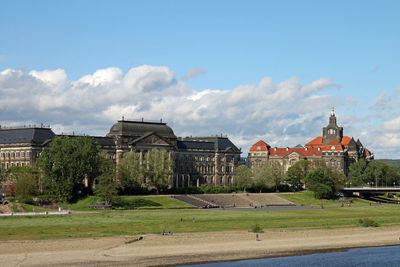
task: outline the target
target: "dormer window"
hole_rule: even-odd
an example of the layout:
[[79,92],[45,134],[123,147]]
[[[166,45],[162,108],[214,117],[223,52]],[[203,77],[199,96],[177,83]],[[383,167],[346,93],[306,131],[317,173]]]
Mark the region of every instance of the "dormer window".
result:
[[257,150],[261,150],[261,147],[259,146],[258,145]]

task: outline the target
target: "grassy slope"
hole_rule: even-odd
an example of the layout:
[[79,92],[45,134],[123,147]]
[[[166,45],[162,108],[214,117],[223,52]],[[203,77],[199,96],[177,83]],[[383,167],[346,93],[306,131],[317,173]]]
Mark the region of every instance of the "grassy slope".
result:
[[[172,230],[176,232],[196,232],[242,230],[249,230],[251,226],[257,223],[263,228],[301,228],[305,227],[324,228],[351,226],[358,226],[358,218],[370,218],[382,225],[389,224],[400,224],[400,210],[398,206],[382,205],[383,206],[348,207],[333,209],[302,210],[273,212],[251,211],[215,210],[175,210],[141,211],[114,213],[105,213],[56,216],[34,216],[6,217],[0,218],[0,240],[39,239],[95,237],[119,235],[131,235],[147,233],[159,233],[163,230],[167,231]],[[196,222],[191,222],[194,217]],[[179,219],[183,217],[183,223]]]
[[[122,196],[117,202],[114,206],[117,209],[172,209],[193,208],[192,206],[165,196]],[[95,204],[97,202],[101,202],[100,198],[93,196],[89,197],[72,204],[60,203],[58,204],[65,209],[73,210],[86,211],[93,211],[93,209],[89,209],[89,205]]]
[[[279,196],[288,200],[294,203],[299,206],[301,206],[320,207],[322,203],[324,207],[340,207],[342,203],[336,200],[325,200],[315,199],[312,192],[310,191],[301,191],[303,192],[291,193],[279,194]],[[369,205],[370,202],[368,201],[356,198],[354,198],[353,197],[351,206],[364,206]]]

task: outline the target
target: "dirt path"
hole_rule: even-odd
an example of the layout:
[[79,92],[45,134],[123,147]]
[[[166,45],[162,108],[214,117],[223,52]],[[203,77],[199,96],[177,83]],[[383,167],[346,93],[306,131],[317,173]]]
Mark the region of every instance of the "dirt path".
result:
[[259,235],[260,241],[256,241],[255,234],[243,231],[174,234],[173,236],[149,235],[144,235],[142,240],[135,242],[128,242],[138,238],[132,236],[100,238],[33,241],[16,241],[0,242],[0,261],[2,266],[49,266],[54,265],[73,266],[146,266],[169,265],[215,261],[237,260],[241,259],[290,255],[294,255],[319,251],[329,251],[356,247],[394,245],[400,245],[400,226],[394,227],[362,228],[320,229],[273,229]]

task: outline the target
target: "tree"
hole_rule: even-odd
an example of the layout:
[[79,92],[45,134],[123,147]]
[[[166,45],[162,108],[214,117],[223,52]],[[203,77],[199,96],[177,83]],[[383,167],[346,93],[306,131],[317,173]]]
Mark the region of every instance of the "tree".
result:
[[364,185],[387,186],[396,184],[398,185],[400,181],[399,172],[396,168],[383,162],[373,160],[367,163],[365,160],[361,159],[359,161],[354,163],[349,166],[349,174],[350,182],[354,185]]
[[273,188],[274,186],[275,190],[277,190],[279,185],[281,184],[284,179],[284,171],[283,167],[280,163],[276,162],[271,162],[271,164],[269,164],[259,167],[253,169],[254,181],[255,185],[260,191],[261,192],[263,188]]
[[148,187],[152,187],[156,189],[158,195],[160,190],[163,190],[167,188],[169,183],[169,177],[172,173],[172,159],[171,159],[168,151],[164,150],[156,149],[152,149],[146,153],[144,165],[145,182]]
[[146,186],[149,189],[154,189],[158,192],[167,188],[169,183],[169,177],[172,173],[172,159],[171,159],[168,151],[159,149],[152,149],[146,153],[144,159],[142,158],[140,153],[130,152],[125,154],[118,167],[118,178],[125,191],[131,191],[142,186]]
[[246,189],[252,186],[253,181],[251,176],[252,176],[251,170],[246,166],[245,165],[241,165],[234,169],[234,181],[235,185],[243,189],[243,191],[246,191]]
[[365,185],[370,181],[368,180],[371,180],[366,177],[365,176],[366,173],[365,172],[367,167],[367,163],[364,159],[360,159],[359,161],[352,163],[349,167],[349,172],[348,174],[349,180],[352,184],[353,185],[357,186],[360,185]]
[[258,192],[262,192],[263,188],[267,188],[268,187],[270,183],[269,182],[268,169],[266,165],[258,167],[252,169],[252,171],[254,179],[254,186],[260,191]]
[[272,186],[275,187],[275,191],[279,190],[278,189],[278,187],[284,180],[284,174],[285,174],[283,166],[280,163],[276,162],[271,162],[273,163],[269,166],[270,172],[270,179],[272,182]]
[[15,190],[15,197],[21,201],[27,203],[27,202],[31,202],[33,198],[37,193],[38,191],[38,187],[37,180],[33,172],[23,172],[18,174],[14,190]]
[[328,170],[326,169],[321,168],[317,168],[311,171],[310,171],[306,178],[306,183],[307,189],[313,191],[315,197],[319,199],[326,198],[324,199],[329,199],[334,198],[336,191],[334,183],[329,175]]
[[118,165],[118,170],[117,174],[120,184],[124,191],[131,192],[145,184],[143,163],[140,157],[140,153],[130,152],[126,152]]
[[44,150],[38,159],[37,164],[41,169],[44,175],[43,182],[43,188],[49,193],[54,195],[64,201],[71,201],[85,191],[90,192],[93,184],[94,178],[98,176],[98,172],[99,156],[98,157],[99,145],[93,142],[93,138],[85,136],[74,137],[60,136],[56,136],[52,141],[49,148]]
[[291,187],[292,188],[297,191],[302,189],[304,182],[305,184],[306,177],[311,170],[311,162],[306,160],[302,160],[297,162],[287,170],[286,175],[286,181]]
[[6,180],[7,177],[6,172],[4,168],[4,164],[0,161],[0,184],[3,184]]
[[100,157],[99,162],[99,166],[100,176],[96,177],[95,184],[94,193],[105,201],[106,205],[111,205],[112,201],[118,194],[118,186],[115,180],[115,165],[113,160],[110,155],[102,151],[99,155]]

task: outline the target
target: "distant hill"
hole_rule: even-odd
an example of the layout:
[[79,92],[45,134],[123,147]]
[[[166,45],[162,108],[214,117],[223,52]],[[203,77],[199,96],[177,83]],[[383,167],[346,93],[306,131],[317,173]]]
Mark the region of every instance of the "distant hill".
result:
[[400,165],[400,159],[375,159],[378,161],[386,163],[395,167],[399,167]]

